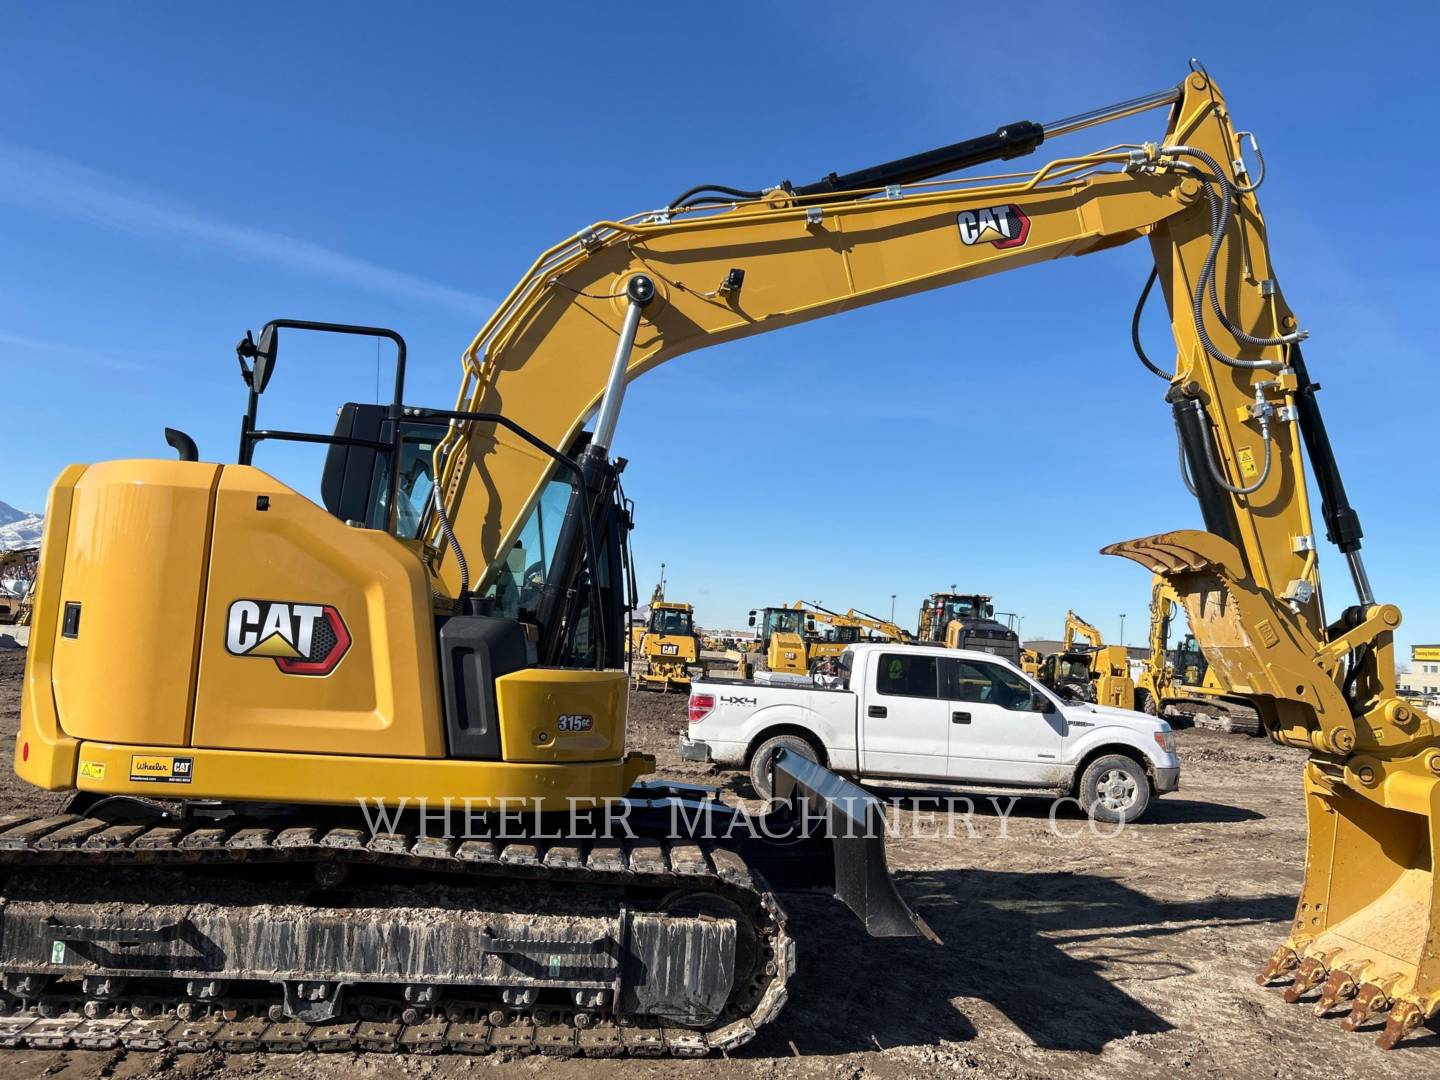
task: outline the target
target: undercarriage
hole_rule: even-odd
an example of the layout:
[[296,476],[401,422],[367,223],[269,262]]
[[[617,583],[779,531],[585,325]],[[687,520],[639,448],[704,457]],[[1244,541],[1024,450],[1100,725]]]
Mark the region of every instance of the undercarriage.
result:
[[[180,816],[160,805],[115,798],[62,816],[0,816],[0,906],[0,1047],[254,1051],[539,1052],[560,1055],[698,1056],[741,1046],[780,1011],[796,961],[781,905],[765,874],[775,872],[786,888],[834,890],[878,934],[929,932],[894,893],[883,864],[883,827],[872,799],[832,775],[792,760],[787,805],[767,818],[761,832],[705,789],[650,788],[565,832],[540,816],[527,823],[407,815],[380,825],[358,811],[192,805]],[[830,801],[826,777],[859,796],[853,807]],[[822,833],[838,824],[851,832],[832,840]]]

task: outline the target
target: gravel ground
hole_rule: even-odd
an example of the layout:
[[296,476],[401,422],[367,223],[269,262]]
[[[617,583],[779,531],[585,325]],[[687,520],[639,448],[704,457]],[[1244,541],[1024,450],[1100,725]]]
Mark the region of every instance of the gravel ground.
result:
[[[1300,753],[1238,736],[1189,729],[1181,733],[1182,791],[1158,801],[1147,820],[1110,839],[1092,835],[1083,820],[1063,810],[1052,823],[1046,800],[1021,800],[1006,817],[984,799],[970,815],[944,813],[932,796],[881,790],[897,801],[900,832],[888,849],[901,891],[946,942],[942,945],[870,940],[840,905],[817,898],[786,901],[799,945],[799,968],[786,1011],[734,1057],[696,1061],[319,1056],[0,1052],[0,1077],[171,1077],[448,1078],[479,1071],[567,1080],[625,1077],[1095,1077],[1420,1077],[1440,1074],[1440,1037],[1426,1029],[1387,1055],[1373,1048],[1373,1033],[1353,1036],[1254,985],[1253,976],[1285,933],[1301,878],[1304,835]],[[684,696],[645,693],[632,702],[631,746],[657,755],[663,775],[743,790],[737,778],[678,760],[673,742],[684,724]],[[22,653],[0,653],[0,737],[15,733]],[[63,799],[21,786],[6,769],[0,779],[0,809],[58,805]]]

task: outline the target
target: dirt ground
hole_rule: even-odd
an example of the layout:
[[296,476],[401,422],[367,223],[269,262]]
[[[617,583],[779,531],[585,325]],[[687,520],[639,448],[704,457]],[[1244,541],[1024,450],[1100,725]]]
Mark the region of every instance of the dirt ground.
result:
[[[808,898],[786,902],[800,955],[790,1003],[777,1021],[731,1058],[678,1061],[320,1055],[197,1055],[0,1051],[0,1076],[90,1079],[143,1077],[452,1078],[476,1071],[559,1080],[604,1080],[609,1077],[800,1078],[1219,1076],[1236,1077],[1412,1077],[1440,1075],[1440,1036],[1426,1029],[1387,1055],[1373,1047],[1374,1031],[1353,1036],[1253,984],[1253,976],[1284,935],[1301,878],[1304,828],[1299,753],[1238,736],[1188,729],[1181,733],[1182,789],[1158,801],[1147,820],[1108,840],[1091,834],[1082,818],[1062,810],[1053,829],[1047,800],[1021,800],[1006,818],[982,798],[972,816],[939,813],[932,797],[896,792],[904,835],[889,844],[890,860],[902,893],[944,939],[944,945],[871,940],[838,903]],[[737,789],[736,778],[679,761],[673,743],[684,722],[684,697],[646,694],[632,705],[631,746],[657,754],[664,775]],[[22,652],[0,653],[0,734],[7,748],[16,728]],[[0,784],[0,811],[62,802],[19,784],[5,767]]]

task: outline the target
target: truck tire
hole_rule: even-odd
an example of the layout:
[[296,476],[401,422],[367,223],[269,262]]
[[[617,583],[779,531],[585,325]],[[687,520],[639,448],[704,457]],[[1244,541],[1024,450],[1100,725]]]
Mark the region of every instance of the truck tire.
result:
[[1078,797],[1082,807],[1094,820],[1112,824],[1120,822],[1132,823],[1140,819],[1148,806],[1151,794],[1149,782],[1143,767],[1130,757],[1120,754],[1102,755],[1091,762],[1082,775],[1078,787]]
[[782,749],[813,762],[818,762],[819,755],[815,747],[803,737],[792,734],[783,734],[767,739],[758,746],[751,758],[749,774],[753,790],[760,799],[767,800],[772,796],[771,777],[771,768],[776,751]]

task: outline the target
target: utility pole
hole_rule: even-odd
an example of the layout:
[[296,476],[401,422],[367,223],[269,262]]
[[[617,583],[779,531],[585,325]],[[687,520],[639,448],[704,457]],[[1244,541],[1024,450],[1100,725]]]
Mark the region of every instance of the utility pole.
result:
[[1125,643],[1124,624],[1126,616],[1125,612],[1119,615],[1120,623],[1120,643],[1123,647]]
[[895,610],[896,594],[891,594],[890,622],[893,623],[895,618]]

